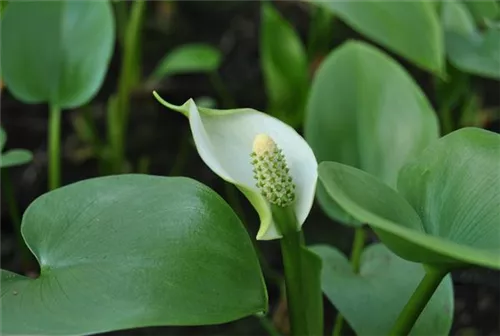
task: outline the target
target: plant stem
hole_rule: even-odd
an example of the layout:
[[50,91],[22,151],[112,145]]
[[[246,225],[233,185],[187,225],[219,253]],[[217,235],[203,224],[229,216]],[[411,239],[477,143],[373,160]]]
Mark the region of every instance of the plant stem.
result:
[[273,218],[277,225],[279,230],[283,236],[280,240],[284,269],[287,300],[291,331],[291,336],[300,335],[308,335],[306,316],[304,309],[303,295],[304,291],[302,281],[301,249],[302,241],[301,231],[297,231],[297,220],[292,207],[282,207],[271,205]]
[[125,43],[125,33],[127,21],[127,3],[124,1],[115,1],[113,4],[115,17],[116,27],[116,33],[118,42],[122,45]]
[[333,331],[332,334],[334,336],[340,336],[342,330],[344,318],[343,317],[340,313],[337,313],[336,319],[334,325]]
[[[355,232],[351,252],[351,263],[352,269],[355,274],[358,274],[360,269],[361,255],[365,244],[365,240],[366,236],[362,226],[355,228]],[[343,317],[339,312],[337,315],[334,326],[332,334],[333,336],[337,336],[341,335],[343,325],[343,321],[344,321]]]
[[429,265],[425,265],[426,273],[424,277],[419,284],[398,317],[389,335],[399,336],[404,335],[408,335],[423,310],[441,282],[444,277],[448,272],[447,270],[435,267]]
[[365,244],[365,240],[366,236],[363,227],[360,226],[355,228],[355,232],[351,254],[351,262],[352,268],[354,273],[358,274],[360,270],[361,256]]
[[49,179],[49,189],[52,190],[58,188],[60,185],[60,151],[61,117],[61,111],[59,107],[55,105],[51,105],[49,113],[49,121],[48,140],[49,144],[48,148],[49,164],[48,168],[49,172],[48,181]]
[[141,0],[137,0],[132,3],[125,31],[122,52],[123,56],[119,78],[116,100],[113,104],[112,108],[108,108],[108,113],[114,114],[107,117],[113,124],[108,125],[108,130],[111,134],[108,136],[113,140],[110,140],[110,146],[112,150],[113,171],[121,174],[125,159],[125,136],[128,125],[129,112],[130,108],[130,101],[129,97],[132,90],[138,80],[139,66],[138,62],[139,58],[138,52],[139,48],[140,35],[144,14],[146,1]]

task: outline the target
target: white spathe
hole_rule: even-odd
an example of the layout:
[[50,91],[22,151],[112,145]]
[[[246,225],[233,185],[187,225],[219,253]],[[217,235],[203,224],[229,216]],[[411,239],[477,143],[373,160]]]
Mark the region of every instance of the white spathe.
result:
[[311,209],[314,199],[317,180],[317,162],[312,150],[306,142],[293,128],[279,120],[264,113],[251,109],[219,110],[198,108],[192,98],[181,106],[170,105],[154,93],[159,102],[172,109],[183,113],[188,117],[195,144],[199,155],[211,170],[225,180],[236,185],[245,195],[255,208],[259,215],[261,223],[257,236],[257,240],[267,240],[276,239],[281,237],[272,218],[270,205],[260,193],[254,181],[250,155],[255,137],[259,134],[266,134],[274,140],[285,156],[291,175],[296,186],[296,200],[293,205],[300,227],[304,223]]

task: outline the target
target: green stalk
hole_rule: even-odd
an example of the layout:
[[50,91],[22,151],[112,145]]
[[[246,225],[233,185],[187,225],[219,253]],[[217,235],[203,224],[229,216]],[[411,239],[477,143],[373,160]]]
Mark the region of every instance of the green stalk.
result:
[[426,273],[424,277],[419,284],[412,295],[397,319],[389,335],[394,336],[408,335],[423,310],[448,271],[443,269],[425,265]]
[[129,97],[132,90],[138,80],[138,64],[139,59],[138,55],[140,36],[140,30],[142,26],[146,2],[142,0],[135,0],[132,4],[125,32],[123,47],[123,58],[120,73],[116,98],[116,104],[114,108],[108,109],[108,113],[113,114],[107,118],[113,124],[108,124],[108,129],[112,151],[113,163],[113,172],[121,172],[125,161],[125,136],[128,124],[128,119],[130,107]]
[[123,45],[125,40],[125,35],[127,20],[127,5],[126,1],[116,1],[113,3],[115,18],[117,39],[120,44]]
[[277,225],[279,230],[283,236],[280,240],[284,269],[287,301],[290,320],[291,336],[308,335],[307,321],[302,299],[304,291],[303,287],[301,273],[302,275],[301,255],[302,237],[300,231],[297,231],[297,220],[292,207],[281,207],[273,205],[271,207],[274,221]]
[[48,148],[49,164],[48,168],[49,172],[48,178],[49,182],[49,189],[52,190],[58,188],[60,185],[60,147],[61,125],[61,111],[59,107],[55,105],[51,105],[49,113],[49,121],[48,140],[49,144]]
[[[352,269],[354,273],[358,274],[360,270],[361,256],[364,246],[366,236],[363,227],[356,227],[353,242],[351,253],[351,257],[350,257]],[[338,313],[335,322],[332,334],[334,336],[340,336],[342,330],[344,318],[340,313]]]

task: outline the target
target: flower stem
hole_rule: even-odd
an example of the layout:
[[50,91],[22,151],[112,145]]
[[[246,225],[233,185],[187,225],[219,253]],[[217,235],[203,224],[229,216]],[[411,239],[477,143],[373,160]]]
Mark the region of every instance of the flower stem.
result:
[[448,272],[447,270],[427,265],[425,265],[426,273],[424,277],[419,284],[398,317],[389,335],[399,336],[404,335],[408,335],[423,310],[441,282],[444,277]]
[[297,220],[292,206],[283,207],[272,205],[273,218],[283,236],[280,240],[284,269],[287,300],[289,315],[290,319],[291,335],[308,335],[306,316],[304,309],[302,297],[304,292],[302,280],[301,250],[302,241],[301,236],[301,232],[297,230]]
[[48,138],[49,146],[48,150],[49,160],[49,167],[48,165],[49,174],[48,178],[49,182],[49,189],[52,190],[58,188],[60,185],[60,145],[61,123],[61,109],[55,105],[51,105],[49,113],[49,127]]
[[[356,227],[353,242],[351,253],[351,262],[352,268],[354,273],[358,274],[360,269],[361,255],[364,247],[365,241],[365,233],[362,227]],[[338,312],[333,329],[332,336],[340,336],[342,331],[343,323],[343,316]]]

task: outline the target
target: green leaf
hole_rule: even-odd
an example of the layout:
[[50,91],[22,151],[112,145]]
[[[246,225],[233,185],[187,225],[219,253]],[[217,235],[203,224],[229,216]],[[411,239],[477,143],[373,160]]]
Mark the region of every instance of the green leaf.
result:
[[453,32],[467,35],[475,33],[476,29],[472,16],[464,5],[458,2],[444,2],[442,5],[442,24],[446,31],[453,31]]
[[453,65],[464,72],[495,79],[500,79],[500,30],[494,28],[490,28],[483,33],[479,32],[475,27],[472,17],[464,4],[455,2],[444,2],[442,8],[442,17],[446,40],[446,49],[448,57]]
[[477,34],[470,36],[465,36],[452,32],[446,34],[448,53],[451,61],[455,66],[463,71],[473,74],[489,78],[500,79],[500,31],[496,29],[489,29],[482,35]]
[[40,197],[30,205],[23,217],[22,234],[41,266],[41,275],[35,280],[2,270],[1,334],[29,334],[60,335],[91,334],[114,330],[160,325],[198,325],[223,323],[267,310],[267,295],[257,257],[247,233],[236,215],[223,199],[206,186],[190,179],[136,175],[122,175],[90,179],[58,189]]
[[203,72],[208,73],[216,71],[220,65],[222,56],[219,50],[209,45],[203,44],[188,44],[179,47],[170,52],[161,60],[151,76],[151,80],[158,80],[166,76],[185,73]]
[[[318,70],[310,92],[305,123],[305,137],[312,148],[318,161],[336,161],[360,168],[376,176],[389,185],[395,187],[398,172],[407,159],[419,152],[438,137],[438,122],[432,107],[417,85],[401,66],[379,50],[365,43],[347,42],[328,56]],[[317,194],[320,204],[325,212],[332,218],[348,224],[359,225],[334,202],[320,185]]]
[[322,262],[318,255],[314,253],[307,248],[301,248],[302,283],[305,284],[304,288],[305,290],[302,303],[306,314],[306,321],[308,325],[307,329],[311,335],[324,335],[323,328],[324,323],[323,318],[323,300],[321,288],[321,276]]
[[498,156],[500,149],[500,135],[484,130],[472,128],[465,128],[449,134],[428,148],[418,157],[403,167],[398,180],[398,188],[401,194],[386,185],[373,176],[356,168],[333,162],[322,162],[319,167],[319,177],[329,195],[356,219],[367,223],[374,228],[383,243],[401,257],[411,261],[434,264],[438,267],[449,269],[471,265],[475,265],[500,269],[500,242],[497,238],[500,234],[500,227],[497,222],[500,217],[500,194],[498,190],[500,183]]
[[85,1],[68,0],[47,2],[33,1],[17,1],[9,3],[3,16],[1,27],[1,61],[2,75],[6,85],[16,98],[26,103],[40,103],[44,102],[64,108],[77,107],[89,101],[97,92],[103,81],[112,52],[114,40],[114,25],[111,7],[108,1]]
[[444,70],[444,52],[442,31],[440,26],[438,17],[434,9],[423,1],[400,2],[388,1],[334,1],[322,2],[318,0],[312,0],[328,8],[354,29],[369,38],[406,58],[422,68],[438,75],[442,74]]
[[484,23],[485,19],[493,20],[497,18],[500,12],[498,4],[495,0],[477,0],[473,1],[462,1],[468,8],[478,23]]
[[263,2],[261,6],[261,36],[260,45],[261,53],[260,58],[266,89],[270,113],[293,126],[299,126],[302,122],[305,103],[309,86],[307,56],[305,49],[299,37],[290,23],[285,20],[269,3]]
[[4,127],[0,127],[0,168],[4,168],[21,165],[31,161],[33,156],[31,152],[27,150],[23,149],[13,149],[5,153],[3,152],[7,139],[7,134],[3,128]]
[[[355,275],[347,258],[335,248],[323,245],[311,247],[312,251],[321,256],[323,262],[322,277],[322,285],[324,292],[330,301],[339,311],[358,335],[388,335],[395,321],[425,273],[424,267],[420,264],[407,261],[398,257],[380,243],[365,248],[361,258],[360,273]],[[447,276],[440,285],[417,321],[410,335],[448,335],[452,324],[454,300],[451,277]]]
[[23,149],[14,149],[2,154],[1,153],[0,164],[0,168],[3,168],[21,165],[31,161],[33,157],[32,153],[30,151]]

